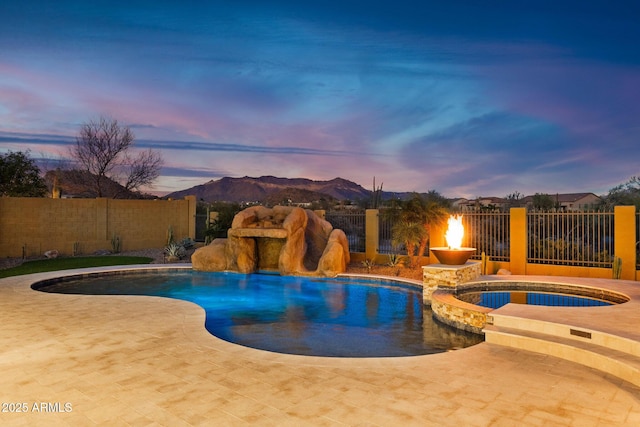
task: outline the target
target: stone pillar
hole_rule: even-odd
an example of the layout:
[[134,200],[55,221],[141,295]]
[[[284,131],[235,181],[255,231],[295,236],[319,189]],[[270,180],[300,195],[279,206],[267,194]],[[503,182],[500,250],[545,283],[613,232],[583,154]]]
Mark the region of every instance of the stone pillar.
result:
[[377,257],[379,249],[379,211],[376,209],[366,209],[365,226],[365,255],[367,260],[375,260]]
[[636,223],[635,219],[636,213],[635,206],[615,206],[614,211],[614,233],[615,237],[614,246],[614,255],[622,259],[622,270],[620,278],[626,280],[636,280]]
[[522,275],[526,274],[528,233],[527,226],[527,208],[510,208],[510,265],[509,269],[512,273]]
[[431,295],[438,289],[447,289],[455,292],[458,285],[479,278],[481,271],[480,262],[474,261],[469,261],[462,265],[431,264],[423,267],[423,301],[425,305],[431,306]]

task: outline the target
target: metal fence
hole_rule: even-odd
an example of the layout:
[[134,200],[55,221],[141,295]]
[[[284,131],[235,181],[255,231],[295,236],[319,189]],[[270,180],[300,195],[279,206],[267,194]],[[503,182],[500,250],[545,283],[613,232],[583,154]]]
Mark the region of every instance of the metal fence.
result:
[[612,266],[614,247],[614,212],[528,212],[527,216],[528,228],[528,247],[527,262],[531,263],[609,268]]
[[[541,212],[529,211],[527,215],[527,263],[611,268],[614,254],[614,212]],[[482,251],[494,261],[505,262],[510,261],[510,212],[474,212],[463,214],[463,223],[465,230],[463,246],[476,248],[475,260],[480,258]],[[351,252],[364,252],[366,235],[365,230],[365,211],[346,212],[334,211],[326,213],[326,219],[336,228],[342,229],[347,236]],[[404,253],[404,248],[392,246],[392,238],[393,216],[379,214],[378,218],[379,230],[379,253],[386,254],[397,252]],[[640,241],[640,211],[636,215],[636,242]],[[640,269],[640,252],[636,262]],[[635,250],[640,250],[638,243]]]
[[206,214],[196,214],[195,217],[195,241],[202,242],[206,241],[206,236],[208,215]]
[[462,220],[465,231],[463,242],[463,247],[469,247],[476,248],[476,252],[472,258],[476,259],[480,259],[483,252],[494,261],[503,261],[508,262],[510,259],[510,214],[507,212],[475,212],[464,214]]
[[392,234],[392,228],[394,224],[393,219],[386,215],[379,215],[379,248],[378,252],[384,254],[401,253],[399,252],[405,251],[404,245],[394,246],[392,242],[393,237]]
[[332,224],[333,228],[342,229],[346,235],[349,245],[349,250],[352,252],[365,252],[366,235],[365,230],[365,223],[366,215],[364,211],[347,212],[341,211],[330,211],[325,213],[325,219]]

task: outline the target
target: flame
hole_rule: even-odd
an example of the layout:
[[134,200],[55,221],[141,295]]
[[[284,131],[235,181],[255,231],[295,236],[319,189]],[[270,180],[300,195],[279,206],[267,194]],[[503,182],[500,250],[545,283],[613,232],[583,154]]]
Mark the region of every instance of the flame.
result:
[[462,223],[462,219],[463,215],[451,215],[448,220],[448,227],[446,232],[445,237],[447,244],[450,249],[461,249],[462,241],[464,233],[464,228]]

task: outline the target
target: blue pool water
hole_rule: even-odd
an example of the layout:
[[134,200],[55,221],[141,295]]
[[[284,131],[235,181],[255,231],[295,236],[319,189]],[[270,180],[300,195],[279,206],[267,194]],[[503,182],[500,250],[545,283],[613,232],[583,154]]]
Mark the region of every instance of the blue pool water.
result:
[[169,297],[194,302],[206,310],[205,328],[214,336],[244,346],[282,353],[306,355],[344,357],[385,357],[429,354],[472,345],[482,341],[482,337],[454,329],[433,320],[430,310],[423,308],[421,289],[376,280],[343,278],[327,279],[257,274],[247,275],[232,273],[208,273],[188,271],[164,273],[132,273],[113,275],[99,275],[33,285],[34,289],[47,292],[74,294],[113,295],[143,295]]
[[[612,305],[611,302],[583,296],[568,295],[562,294],[538,292],[515,292],[525,295],[525,300],[518,303],[525,303],[529,305],[557,306],[568,307],[591,307]],[[513,302],[512,299],[513,292],[504,291],[506,292],[480,292],[479,299],[474,300],[474,304],[489,308],[497,309],[509,303]],[[460,299],[465,300],[470,297],[464,296]]]

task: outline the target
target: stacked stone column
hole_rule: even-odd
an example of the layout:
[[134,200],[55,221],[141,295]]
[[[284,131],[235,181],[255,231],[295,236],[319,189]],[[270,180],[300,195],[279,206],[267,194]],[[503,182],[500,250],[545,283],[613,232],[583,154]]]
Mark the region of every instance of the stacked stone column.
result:
[[473,261],[469,261],[462,265],[455,265],[433,264],[423,266],[423,301],[426,306],[431,306],[432,294],[438,289],[442,289],[449,290],[454,293],[458,285],[478,278],[481,272],[480,263]]

